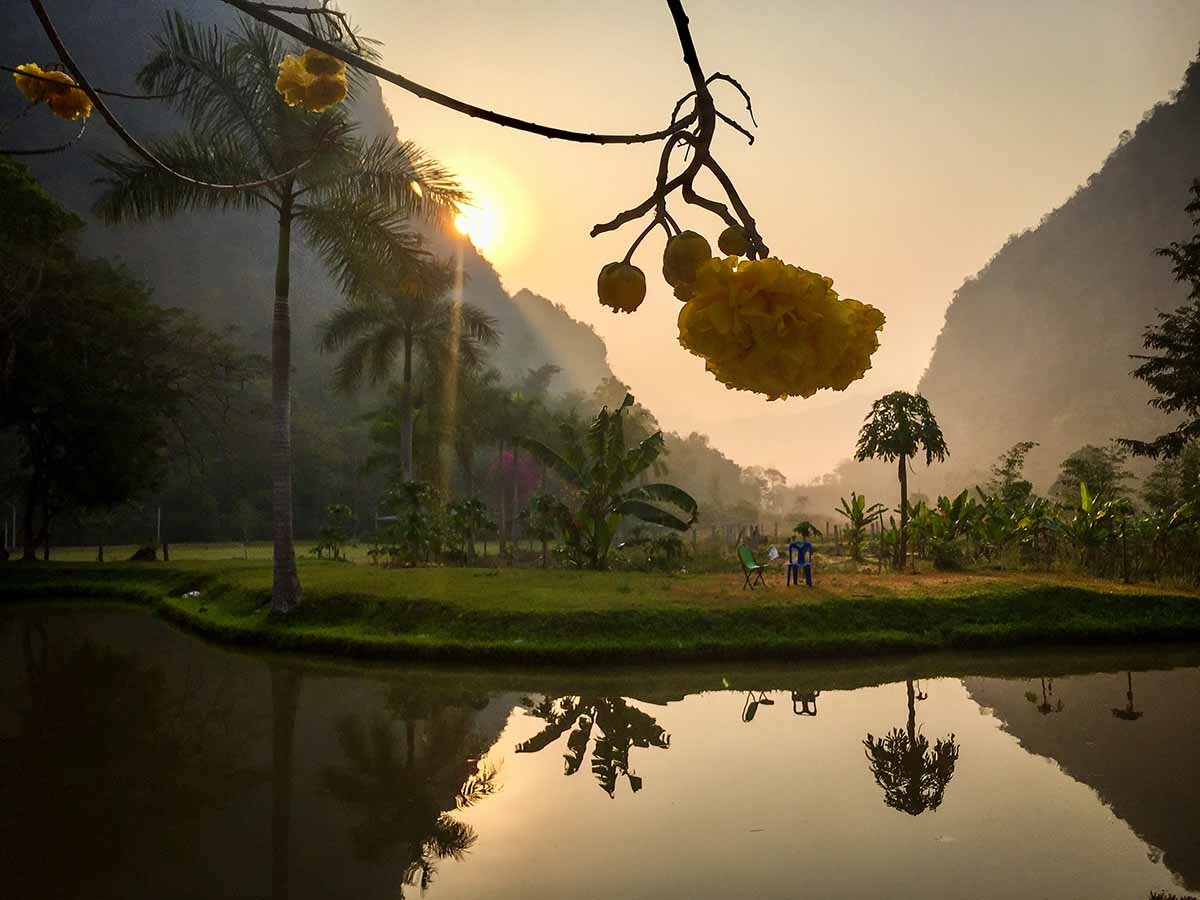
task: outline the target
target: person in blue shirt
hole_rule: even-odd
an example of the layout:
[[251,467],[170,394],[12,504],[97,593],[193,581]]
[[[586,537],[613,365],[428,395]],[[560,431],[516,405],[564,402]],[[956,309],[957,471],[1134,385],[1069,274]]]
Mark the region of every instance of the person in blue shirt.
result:
[[813,584],[812,577],[812,568],[813,546],[809,540],[805,539],[799,542],[794,541],[789,544],[789,556],[787,576],[787,585],[799,584],[800,569],[803,568],[807,587],[811,588]]

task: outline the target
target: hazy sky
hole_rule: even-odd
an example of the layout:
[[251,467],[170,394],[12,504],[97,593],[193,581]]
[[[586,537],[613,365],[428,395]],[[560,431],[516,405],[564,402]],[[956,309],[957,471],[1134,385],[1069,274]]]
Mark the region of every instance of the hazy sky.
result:
[[[733,2],[686,0],[698,52],[705,70],[732,73],[751,91],[760,128],[753,148],[731,131],[718,140],[717,157],[733,177],[775,256],[832,277],[839,292],[876,305],[889,317],[872,372],[849,392],[774,403],[718,385],[676,341],[677,302],[659,278],[661,239],[646,241],[636,258],[651,284],[647,301],[634,316],[615,316],[595,301],[595,277],[602,264],[622,257],[637,229],[589,239],[590,226],[641,200],[651,190],[658,147],[590,147],[543,139],[462,117],[384,84],[384,94],[403,137],[414,139],[457,170],[493,219],[497,235],[488,251],[510,292],[525,287],[559,302],[605,337],[612,366],[670,430],[702,430],[739,463],[774,464],[795,479],[816,476],[850,454],[856,425],[872,399],[893,388],[913,388],[925,367],[953,291],[988,260],[1009,234],[1033,225],[1099,166],[1122,132],[1177,86],[1200,41],[1200,3],[1190,0],[1056,0]],[[664,126],[673,104],[690,86],[665,3],[657,0],[615,0],[594,4],[540,0],[443,0],[420,8],[387,0],[345,0],[359,27],[384,42],[383,61],[401,73],[463,99],[529,119],[580,130],[649,131]],[[676,205],[675,217],[715,239],[720,225],[709,215]],[[743,113],[739,98],[730,91],[722,107],[731,114]]]

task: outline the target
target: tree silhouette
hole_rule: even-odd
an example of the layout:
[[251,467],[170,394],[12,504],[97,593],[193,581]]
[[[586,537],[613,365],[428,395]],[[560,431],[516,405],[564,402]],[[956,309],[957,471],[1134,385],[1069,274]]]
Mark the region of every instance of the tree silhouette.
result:
[[652,716],[628,704],[625,699],[596,696],[566,696],[527,704],[528,713],[549,723],[540,733],[516,746],[517,753],[536,753],[567,734],[564,773],[570,777],[582,767],[589,743],[593,745],[590,769],[598,784],[612,799],[615,795],[619,778],[626,777],[632,792],[640,791],[643,781],[630,769],[629,754],[632,747],[669,749],[670,737]]
[[1127,681],[1126,704],[1125,708],[1111,708],[1111,714],[1117,718],[1128,721],[1135,721],[1143,716],[1145,712],[1134,709],[1134,696],[1132,684],[1132,676],[1131,671],[1127,671]]
[[875,401],[861,430],[854,457],[861,462],[869,458],[878,458],[888,462],[898,461],[898,474],[900,486],[900,520],[898,565],[903,568],[907,557],[907,539],[908,495],[907,472],[908,461],[923,449],[929,466],[933,460],[944,461],[948,451],[943,435],[927,401],[922,395],[896,390]]
[[908,716],[906,729],[895,728],[879,739],[868,733],[864,743],[871,772],[884,793],[884,801],[887,806],[915,816],[929,810],[936,810],[942,803],[945,790],[952,778],[959,755],[959,748],[952,733],[946,739],[939,739],[931,746],[929,740],[917,730],[915,712],[916,696],[913,679],[907,679]]

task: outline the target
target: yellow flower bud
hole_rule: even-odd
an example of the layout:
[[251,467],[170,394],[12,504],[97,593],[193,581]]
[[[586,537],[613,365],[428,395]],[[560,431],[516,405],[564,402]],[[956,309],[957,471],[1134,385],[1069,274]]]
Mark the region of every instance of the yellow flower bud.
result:
[[718,247],[723,254],[734,256],[745,256],[749,249],[749,242],[745,230],[740,226],[728,226],[718,238]]
[[644,274],[640,268],[624,262],[611,262],[603,267],[598,277],[597,287],[600,302],[618,312],[631,313],[640,306],[646,296],[646,282]]
[[665,279],[673,288],[682,282],[690,282],[694,280],[696,271],[701,264],[712,258],[711,245],[703,236],[693,231],[684,231],[668,239],[664,252],[663,271]]

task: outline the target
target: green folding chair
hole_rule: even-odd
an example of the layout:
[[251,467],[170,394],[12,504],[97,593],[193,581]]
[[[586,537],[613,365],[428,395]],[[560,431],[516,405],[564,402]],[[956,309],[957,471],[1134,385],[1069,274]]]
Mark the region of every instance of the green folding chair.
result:
[[737,552],[745,578],[743,589],[749,588],[753,590],[758,583],[765,586],[764,573],[767,567],[756,562],[749,548],[745,545],[739,545]]

